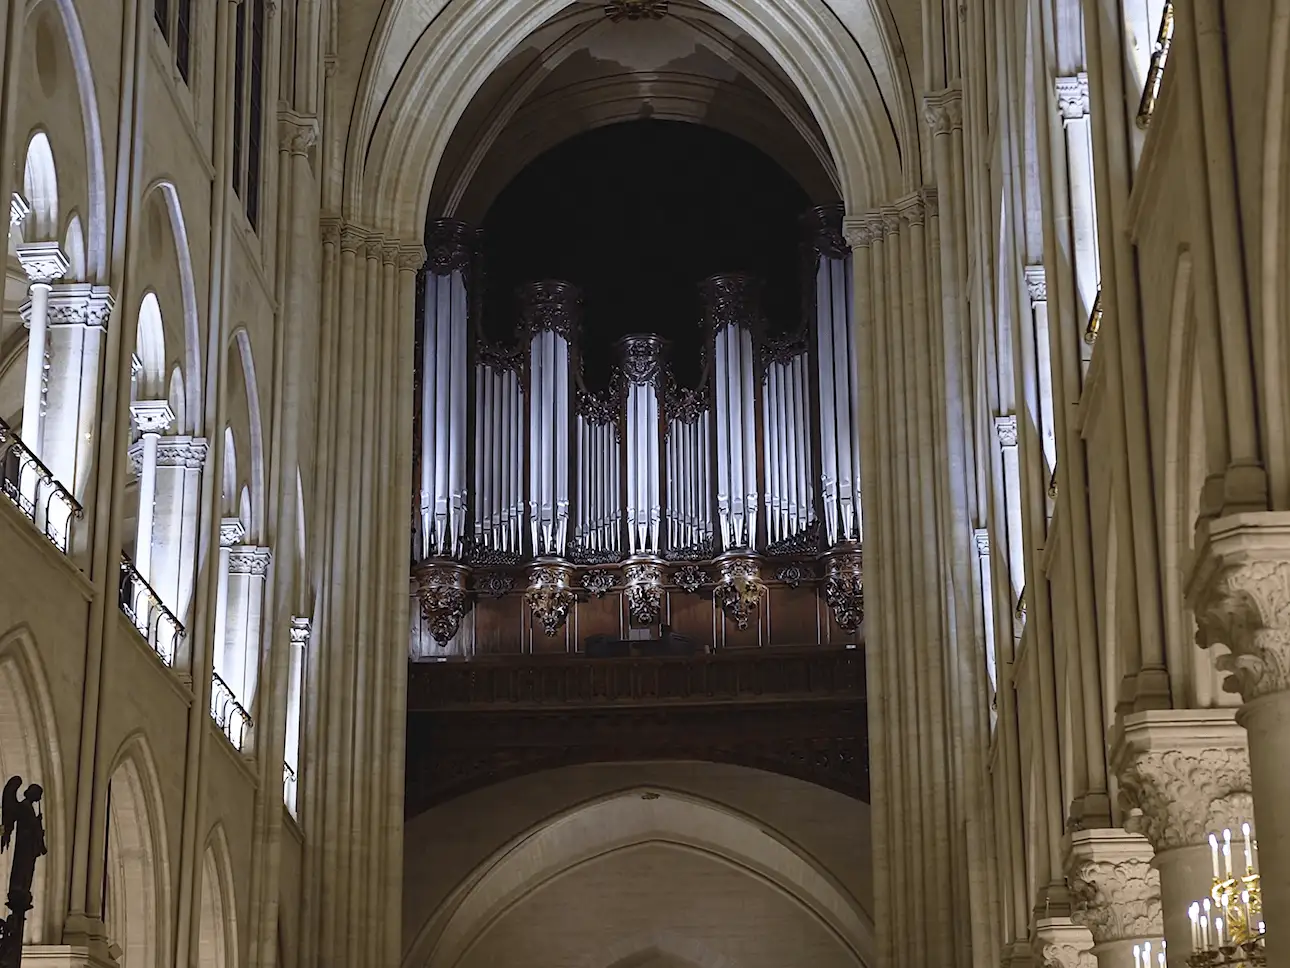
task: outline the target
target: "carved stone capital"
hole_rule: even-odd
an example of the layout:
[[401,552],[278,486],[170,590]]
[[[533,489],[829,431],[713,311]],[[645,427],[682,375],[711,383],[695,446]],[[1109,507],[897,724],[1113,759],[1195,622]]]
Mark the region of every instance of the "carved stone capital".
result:
[[456,565],[433,562],[418,566],[413,576],[417,584],[417,593],[423,620],[435,642],[441,646],[445,646],[459,633],[461,622],[471,607],[471,601],[467,589],[468,570]]
[[1067,869],[1067,881],[1072,900],[1072,921],[1088,928],[1096,944],[1156,938],[1163,935],[1159,872],[1152,866],[1153,850],[1144,837],[1118,829],[1076,831],[1072,836]]
[[384,238],[379,235],[372,235],[368,237],[363,249],[363,253],[368,261],[381,262],[386,245]]
[[984,557],[988,557],[991,552],[990,536],[988,528],[979,528],[974,530],[973,535],[978,555]]
[[320,219],[320,235],[323,243],[335,246],[340,244],[342,224],[342,220],[336,218],[328,217]]
[[870,246],[876,241],[880,241],[884,235],[884,222],[880,215],[867,214],[858,216],[847,216],[843,221],[843,234],[847,242],[853,249]]
[[1077,120],[1088,115],[1090,110],[1088,75],[1084,71],[1075,75],[1056,78],[1054,83],[1058,111],[1063,120]]
[[1092,952],[1093,940],[1088,930],[1066,918],[1044,918],[1038,920],[1035,927],[1034,962],[1046,968],[1097,968],[1097,960]]
[[857,632],[864,620],[864,594],[863,557],[859,551],[836,554],[829,558],[823,589],[825,600],[829,606],[839,627],[849,633]]
[[1017,420],[1015,415],[995,417],[995,428],[1001,447],[1017,446]]
[[572,573],[570,568],[559,565],[539,565],[529,573],[529,584],[525,594],[525,601],[532,613],[539,621],[546,636],[554,636],[564,624],[576,599],[570,588]]
[[1199,629],[1196,642],[1205,649],[1221,642],[1230,652],[1217,658],[1217,668],[1228,673],[1223,686],[1228,692],[1239,693],[1246,702],[1268,694],[1290,690],[1290,513],[1265,512],[1224,517],[1211,523],[1208,537],[1188,590]]
[[397,242],[387,241],[382,249],[381,260],[383,265],[393,266],[397,267],[400,253],[400,247]]
[[229,574],[262,577],[266,576],[272,560],[272,552],[268,547],[245,546],[238,545],[230,550],[229,561]]
[[662,612],[663,596],[662,592],[663,572],[661,565],[651,562],[627,564],[624,570],[624,595],[632,622],[638,625],[652,625],[659,622]]
[[[48,298],[47,322],[50,328],[75,326],[106,330],[115,299],[109,287],[82,283],[52,285]],[[20,307],[20,313],[26,325],[30,325],[31,302],[28,298]]]
[[896,203],[896,210],[901,220],[911,225],[923,226],[926,213],[924,198],[921,193],[903,198]]
[[764,587],[760,579],[758,564],[754,559],[742,557],[732,557],[722,561],[720,579],[713,592],[714,601],[736,625],[740,631],[747,629],[751,615],[759,606]]
[[279,137],[281,149],[295,155],[307,156],[310,150],[316,145],[319,134],[319,126],[317,117],[299,115],[289,110],[280,110],[279,115]]
[[924,211],[927,218],[934,218],[939,216],[939,196],[938,189],[934,186],[923,187],[920,193],[922,199]]
[[290,621],[290,641],[294,644],[303,648],[307,643],[312,633],[312,622],[309,617],[301,616],[293,616]]
[[145,434],[151,433],[160,434],[164,433],[175,420],[175,416],[167,401],[163,400],[136,401],[130,405],[130,409],[133,421],[139,432]]
[[236,518],[223,518],[221,522],[219,539],[221,547],[231,547],[240,543],[245,536],[246,530],[240,519]]
[[11,195],[11,207],[10,211],[11,221],[11,227],[23,223],[30,214],[30,204],[19,194],[14,191]]
[[419,272],[426,263],[427,253],[425,247],[419,244],[413,245],[400,245],[398,266],[401,271]]
[[16,248],[17,257],[31,283],[49,285],[63,277],[71,264],[57,241],[19,243]]
[[1125,830],[1145,836],[1157,854],[1171,849],[1206,844],[1209,831],[1234,828],[1253,817],[1250,772],[1245,731],[1236,723],[1233,710],[1166,710],[1135,713],[1125,718],[1122,734],[1112,753],[1112,765],[1121,781],[1120,801],[1127,814]]
[[1044,265],[1036,264],[1024,267],[1024,278],[1032,305],[1039,302],[1047,302],[1046,273]]
[[368,238],[367,231],[355,225],[348,223],[342,223],[339,232],[339,239],[342,252],[361,252],[364,248]]
[[162,436],[158,441],[157,456],[157,467],[178,467],[188,469],[200,469],[204,467],[209,451],[208,441],[204,438],[196,438],[184,435]]
[[956,129],[961,129],[963,125],[962,110],[962,92],[958,85],[927,94],[924,98],[924,117],[932,136],[947,134]]

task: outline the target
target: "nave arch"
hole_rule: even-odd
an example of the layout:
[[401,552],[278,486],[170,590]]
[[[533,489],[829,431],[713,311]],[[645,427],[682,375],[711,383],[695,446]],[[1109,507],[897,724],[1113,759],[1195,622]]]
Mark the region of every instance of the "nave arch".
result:
[[[584,891],[584,898],[613,893],[630,899],[635,892],[599,891],[582,887],[629,870],[661,870],[677,897],[704,882],[717,894],[741,898],[744,904],[768,903],[807,935],[830,964],[870,964],[873,957],[872,921],[856,894],[868,886],[837,879],[866,862],[849,851],[867,852],[867,805],[831,791],[747,768],[693,762],[571,767],[512,780],[441,805],[409,822],[405,863],[405,968],[459,968],[498,956],[491,946],[517,923],[534,922],[534,905],[549,903],[552,891]],[[587,968],[604,968],[656,948],[697,965],[726,963],[714,949],[709,960],[697,954],[719,946],[697,926],[675,931],[671,944],[663,944],[656,925],[616,926],[622,935],[586,938]],[[433,843],[441,868],[434,875],[442,890],[428,890],[422,879],[432,860],[420,843]],[[454,829],[456,843],[446,855],[443,840],[417,834],[422,825],[427,830]],[[843,838],[831,844],[794,840],[802,836]]]
[[[35,782],[43,788],[41,807],[49,853],[37,864],[32,889],[34,906],[27,920],[27,942],[50,944],[61,938],[63,916],[66,910],[66,884],[67,846],[62,755],[52,700],[35,639],[27,627],[20,626],[0,635],[0,785],[12,775],[22,775],[24,787]],[[8,884],[10,854],[0,856],[0,884]]]
[[232,869],[227,838],[223,825],[216,825],[208,838],[202,859],[199,908],[197,968],[237,968],[238,936]]
[[107,789],[106,885],[104,918],[110,945],[118,952],[117,960],[121,968],[162,968],[167,962],[171,933],[171,875],[164,809],[156,766],[147,738],[137,732],[125,740],[111,764]]
[[[399,1],[386,6],[360,84],[346,156],[345,213],[349,218],[403,238],[420,238],[435,173],[453,130],[483,83],[529,35],[570,4],[571,0],[542,0],[528,5],[497,0],[439,3],[433,8]],[[892,49],[883,24],[873,20],[870,33],[878,52],[860,51],[852,34],[824,0],[707,0],[706,7],[726,18],[768,52],[801,94],[822,130],[837,168],[843,200],[851,211],[862,211],[893,199],[918,181],[918,156],[908,75],[880,62]],[[886,102],[877,75],[887,76],[894,95]]]

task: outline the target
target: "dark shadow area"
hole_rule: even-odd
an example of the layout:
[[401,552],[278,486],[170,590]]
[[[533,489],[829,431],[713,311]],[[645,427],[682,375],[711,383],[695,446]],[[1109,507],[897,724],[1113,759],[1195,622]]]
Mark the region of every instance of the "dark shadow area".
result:
[[628,333],[653,332],[673,341],[673,371],[684,384],[697,381],[701,337],[697,283],[716,272],[748,271],[765,279],[764,312],[772,331],[797,327],[801,318],[802,292],[798,218],[812,204],[806,192],[774,161],[744,141],[700,125],[656,120],[639,120],[592,130],[567,141],[532,161],[500,194],[484,218],[484,329],[492,339],[509,339],[517,318],[515,288],[523,283],[548,278],[565,279],[581,287],[586,302],[581,348],[588,385],[602,386],[615,359],[613,341]]

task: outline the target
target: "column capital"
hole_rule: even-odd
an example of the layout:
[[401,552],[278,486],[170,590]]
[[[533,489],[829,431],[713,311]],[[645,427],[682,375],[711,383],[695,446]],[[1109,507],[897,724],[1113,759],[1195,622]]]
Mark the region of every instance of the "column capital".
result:
[[1237,723],[1232,709],[1151,710],[1126,716],[1120,735],[1112,751],[1112,765],[1121,782],[1120,800],[1129,815],[1124,829],[1144,835],[1157,854],[1176,848],[1204,845],[1211,831],[1234,828],[1254,817],[1246,733]]
[[1024,279],[1032,305],[1047,301],[1046,272],[1043,264],[1035,264],[1024,267]]
[[1228,516],[1212,522],[1187,589],[1199,628],[1197,642],[1203,649],[1222,643],[1230,652],[1218,657],[1216,666],[1228,674],[1223,685],[1228,692],[1239,693],[1246,703],[1268,694],[1290,691],[1290,512],[1258,512]]
[[400,245],[399,253],[398,266],[401,271],[418,272],[427,262],[427,253],[425,247],[417,242],[417,244]]
[[1017,443],[1017,419],[1015,415],[997,416],[994,421],[997,436],[1002,447],[1015,447]]
[[294,155],[306,155],[317,143],[319,132],[319,125],[317,117],[301,115],[284,108],[280,108],[278,117],[280,149]]
[[1079,831],[1072,834],[1067,870],[1067,879],[1073,902],[1072,921],[1088,928],[1096,944],[1157,938],[1163,935],[1159,874],[1152,865],[1153,851],[1145,837],[1116,828]]
[[1081,119],[1089,114],[1090,106],[1088,76],[1086,72],[1080,72],[1072,76],[1058,77],[1054,81],[1058,112],[1065,121]]
[[247,575],[261,577],[266,576],[272,560],[272,551],[266,547],[237,545],[230,550],[229,563],[229,575]]
[[23,196],[14,191],[11,195],[10,221],[11,227],[23,223],[30,214],[30,205]]
[[16,248],[16,254],[31,283],[48,285],[63,277],[70,265],[68,258],[57,241],[19,243]]
[[948,134],[953,130],[963,128],[962,97],[961,89],[957,84],[939,91],[927,93],[924,97],[924,118],[932,135]]
[[973,535],[978,555],[983,556],[989,556],[991,552],[990,536],[988,528],[978,528],[974,530]]
[[1065,918],[1041,918],[1036,922],[1034,950],[1036,962],[1047,968],[1097,968],[1097,961],[1092,952],[1093,942],[1088,929]]
[[883,239],[885,232],[883,216],[878,213],[868,213],[860,215],[849,215],[843,218],[842,233],[847,242],[853,249],[869,246],[874,242]]
[[339,226],[339,239],[342,252],[360,252],[365,246],[370,234],[364,229],[351,223],[345,222]]
[[293,616],[290,621],[290,642],[303,647],[308,641],[312,632],[312,619],[304,616]]
[[[175,467],[200,470],[204,467],[209,449],[207,439],[183,435],[165,435],[158,438],[156,467]],[[137,441],[131,447],[128,454],[133,472],[137,475],[142,472],[142,441]]]
[[176,417],[167,400],[147,400],[131,403],[130,409],[133,420],[139,432],[146,434],[151,433],[162,434],[171,424]]
[[[83,283],[62,283],[51,287],[48,303],[48,324],[51,328],[77,326],[102,330],[106,329],[115,300],[110,287]],[[25,323],[30,324],[31,303],[29,299],[20,306],[20,313]]]
[[219,541],[221,547],[230,548],[240,543],[245,536],[246,530],[240,519],[235,517],[221,519]]

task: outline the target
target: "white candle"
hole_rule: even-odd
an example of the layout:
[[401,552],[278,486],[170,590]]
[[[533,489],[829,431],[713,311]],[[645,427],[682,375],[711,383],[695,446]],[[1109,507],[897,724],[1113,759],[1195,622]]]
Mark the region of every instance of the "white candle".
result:
[[1191,945],[1193,953],[1200,950],[1199,909],[1198,904],[1194,903],[1189,907],[1188,913],[1191,926]]
[[1217,837],[1211,833],[1209,837],[1212,857],[1213,879],[1216,881],[1220,879],[1218,847]]
[[1202,936],[1202,944],[1205,949],[1209,949],[1210,945],[1210,915],[1211,905],[1210,900],[1207,898],[1202,901],[1202,912],[1201,922]]
[[1219,947],[1223,946],[1225,941],[1224,934],[1224,919],[1215,916],[1214,922],[1216,939],[1216,942]]
[[1242,823],[1242,829],[1244,841],[1244,846],[1246,873],[1247,875],[1253,872],[1252,852],[1250,834],[1250,826],[1248,822]]
[[1231,860],[1231,833],[1230,829],[1224,829],[1224,854],[1226,873],[1226,878],[1231,879],[1233,875]]
[[1141,949],[1139,945],[1134,945],[1133,952],[1135,964],[1135,968],[1142,968],[1141,961]]
[[[1166,962],[1166,957],[1165,953],[1162,949],[1157,956],[1158,962],[1158,968],[1165,968]],[[1162,947],[1163,949],[1163,941],[1162,943]]]

